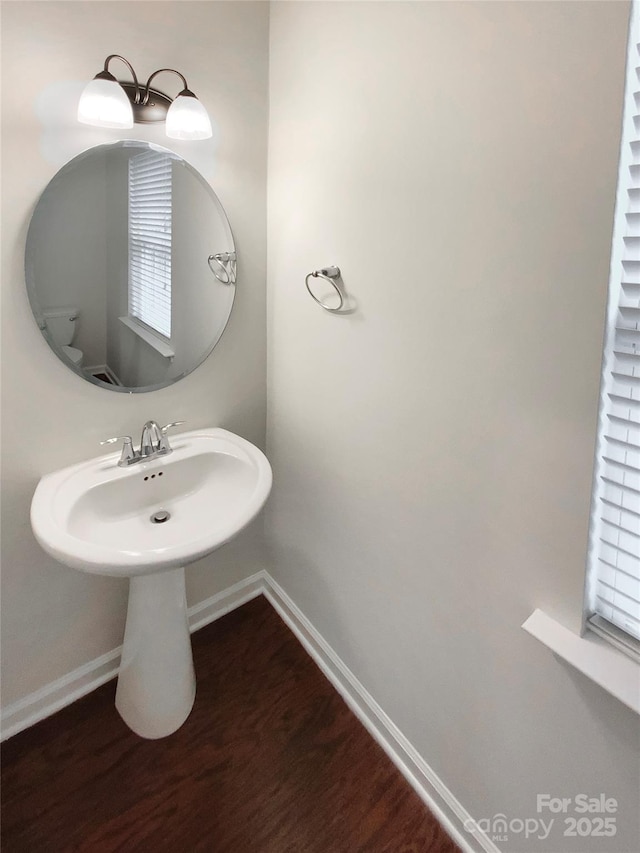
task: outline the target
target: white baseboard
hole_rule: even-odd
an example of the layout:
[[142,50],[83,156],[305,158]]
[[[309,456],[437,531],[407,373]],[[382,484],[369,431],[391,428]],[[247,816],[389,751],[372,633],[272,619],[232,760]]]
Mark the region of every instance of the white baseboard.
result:
[[[190,631],[194,632],[261,594],[267,598],[359,720],[378,743],[450,835],[465,853],[500,853],[499,849],[487,835],[478,829],[467,831],[464,826],[475,826],[471,816],[363,686],[288,595],[266,571],[261,571],[189,609]],[[31,726],[92,691],[117,675],[121,651],[120,647],[71,672],[1,711],[2,741]]]
[[87,663],[20,700],[3,708],[1,714],[1,741],[5,740],[41,721],[94,690],[111,679],[117,676],[120,662],[121,646]]
[[[3,708],[0,715],[1,741],[5,740],[41,721],[101,686],[118,674],[122,647],[120,646],[87,663],[20,700]],[[261,572],[238,583],[188,609],[190,632],[194,632],[264,592],[264,578]]]
[[193,633],[208,624],[218,619],[256,597],[264,593],[266,572],[261,571],[237,583],[217,594],[190,608],[188,612],[189,618],[190,632]]
[[272,577],[265,572],[265,595],[346,703],[450,835],[465,853],[500,853],[499,849],[485,833],[476,828],[472,831],[465,830],[465,826],[476,826],[471,816],[373,698],[292,600]]

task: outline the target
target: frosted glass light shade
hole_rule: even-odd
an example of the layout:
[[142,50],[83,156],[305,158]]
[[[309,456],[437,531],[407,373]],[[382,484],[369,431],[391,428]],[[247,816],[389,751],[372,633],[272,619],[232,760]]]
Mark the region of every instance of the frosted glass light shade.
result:
[[78,118],[79,122],[96,126],[111,128],[133,128],[133,110],[127,94],[117,81],[94,78],[84,89],[78,105]]
[[210,138],[212,134],[211,122],[205,108],[197,98],[188,90],[184,90],[174,100],[168,110],[166,120],[166,135],[171,138],[187,140],[196,140]]

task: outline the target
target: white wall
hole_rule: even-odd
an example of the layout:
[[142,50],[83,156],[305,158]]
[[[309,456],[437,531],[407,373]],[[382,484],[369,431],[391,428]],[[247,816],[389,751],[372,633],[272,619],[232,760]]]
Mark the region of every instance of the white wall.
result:
[[[36,544],[29,526],[29,504],[40,475],[99,453],[99,440],[132,431],[137,441],[142,423],[151,416],[161,422],[185,418],[190,428],[217,424],[231,429],[260,445],[264,444],[265,394],[265,311],[264,302],[268,6],[260,2],[127,2],[23,2],[2,4],[3,309],[3,472],[2,606],[3,705],[11,703],[119,644],[125,613],[126,585],[118,580],[83,575],[50,559]],[[23,268],[26,230],[39,194],[62,164],[86,147],[118,139],[119,132],[79,126],[73,115],[83,83],[100,71],[105,57],[113,52],[125,54],[144,79],[157,67],[175,67],[182,71],[213,117],[217,137],[210,142],[169,145],[161,127],[137,126],[128,135],[170,146],[204,174],[218,193],[234,229],[240,261],[238,294],[230,324],[211,358],[174,387],[147,394],[122,395],[92,386],[70,372],[50,351],[33,320],[25,292]],[[259,568],[260,522],[234,543],[188,570],[188,600],[192,605]],[[156,79],[158,87],[175,96],[181,83],[170,74]],[[126,68],[115,63],[112,70],[126,79]]]
[[[553,656],[519,627],[536,606],[577,630],[580,621],[604,312],[619,142],[628,6],[622,3],[375,3],[275,2],[271,14],[269,179],[268,448],[276,482],[268,513],[276,578],[473,816],[536,817],[536,794],[606,793],[619,800],[618,833],[614,839],[562,837],[562,821],[546,842],[510,837],[502,850],[625,852],[637,850],[639,774],[637,721],[632,712]],[[329,315],[312,301],[303,286],[306,272],[337,263],[359,308],[349,316]]]

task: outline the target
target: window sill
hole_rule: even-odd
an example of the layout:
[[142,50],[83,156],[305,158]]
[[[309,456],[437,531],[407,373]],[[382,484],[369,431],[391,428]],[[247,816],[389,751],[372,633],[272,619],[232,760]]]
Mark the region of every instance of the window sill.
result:
[[118,318],[121,322],[165,358],[172,359],[175,357],[175,350],[169,344],[149,330],[129,317],[124,316]]
[[577,635],[537,608],[521,627],[549,648],[556,654],[634,711],[640,715],[640,664],[591,631],[583,637]]

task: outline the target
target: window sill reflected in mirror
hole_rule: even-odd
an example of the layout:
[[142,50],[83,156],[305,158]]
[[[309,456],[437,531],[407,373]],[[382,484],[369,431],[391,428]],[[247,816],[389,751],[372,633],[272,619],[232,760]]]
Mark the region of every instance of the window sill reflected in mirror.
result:
[[152,332],[150,329],[139,323],[132,317],[122,316],[118,319],[128,328],[164,357],[173,360],[175,355],[175,351],[168,342]]

